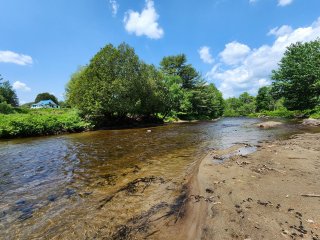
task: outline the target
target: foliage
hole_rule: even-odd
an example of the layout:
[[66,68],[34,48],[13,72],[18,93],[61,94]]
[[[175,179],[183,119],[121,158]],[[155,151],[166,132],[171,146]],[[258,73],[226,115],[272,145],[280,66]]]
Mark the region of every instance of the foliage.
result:
[[44,135],[57,134],[63,132],[75,132],[82,131],[90,127],[91,125],[81,119],[78,114],[75,110],[70,110],[66,111],[64,110],[44,109],[38,110],[32,110],[25,114],[21,113],[17,113],[4,115],[5,114],[0,114],[0,137],[3,138],[21,137],[32,136],[39,136]]
[[319,39],[315,41],[304,43],[299,42],[288,47],[284,55],[279,64],[279,69],[272,72],[273,88],[274,93],[279,97],[285,97],[284,105],[290,110],[300,110],[311,109],[319,105],[320,101],[320,41]]
[[7,102],[0,102],[0,114],[7,114],[14,113],[14,109],[11,105],[6,103]]
[[320,119],[320,106],[319,106],[317,107],[316,107],[310,115],[310,117],[316,119]]
[[37,95],[34,102],[37,103],[43,100],[52,100],[54,103],[59,104],[58,100],[54,95],[47,92],[43,93],[41,93]]
[[246,116],[250,114],[255,113],[256,107],[255,98],[247,93],[248,92],[244,92],[237,98],[233,97],[225,100],[225,107],[224,116],[229,117]]
[[192,90],[192,95],[191,99],[192,107],[192,115],[197,119],[213,119],[222,116],[224,107],[224,101],[222,95],[222,93],[213,85],[215,84],[204,85],[204,84],[197,87]]
[[4,103],[5,102],[13,107],[17,107],[19,104],[17,96],[15,92],[9,82],[10,81],[6,81],[0,76],[0,103]]
[[171,117],[176,118],[179,113],[182,114],[189,111],[191,108],[190,95],[183,87],[182,89],[182,80],[179,76],[169,75],[165,75],[163,78],[163,91],[164,95],[163,96],[164,98],[162,102],[163,102],[164,109],[162,118]]
[[129,117],[147,117],[163,110],[161,100],[162,95],[160,82],[161,76],[154,66],[143,63],[137,56],[132,48],[125,44],[121,44],[116,48],[109,44],[95,55],[88,66],[82,68],[76,73],[72,77],[67,87],[67,98],[68,104],[79,109],[83,115],[92,118],[99,117],[110,120],[120,120]]
[[280,108],[282,109],[277,109],[272,111],[264,110],[260,112],[249,114],[250,117],[263,117],[280,118],[288,118],[288,119],[297,117],[297,116],[301,115],[301,112],[293,111],[291,111],[285,108]]
[[223,104],[223,100],[221,92],[217,90],[215,86],[212,84],[207,85],[200,75],[192,65],[187,63],[187,57],[183,54],[164,57],[160,63],[160,70],[167,78],[170,77],[174,80],[171,86],[171,95],[176,96],[171,98],[175,104],[171,110],[170,116],[175,115],[182,119],[186,119],[190,120],[195,119],[209,119],[216,118],[222,115],[224,105]]
[[182,116],[191,115],[197,117],[201,115],[205,115],[210,118],[220,116],[222,111],[222,94],[212,85],[205,85],[199,74],[191,65],[186,63],[186,55],[171,56],[163,58],[160,64],[160,71],[153,66],[142,62],[131,47],[124,43],[116,47],[110,44],[101,49],[91,60],[89,65],[81,68],[71,77],[66,89],[67,104],[80,110],[81,115],[100,124],[106,124],[124,121],[127,119],[150,119]]
[[160,63],[160,69],[165,75],[174,76],[179,76],[182,80],[182,88],[188,89],[192,89],[196,86],[200,79],[200,75],[199,74],[191,64],[187,64],[187,59],[185,55],[184,54],[180,54],[180,55],[164,57]]
[[256,97],[256,111],[259,112],[265,110],[269,111],[275,109],[275,101],[271,93],[271,86],[263,86],[265,87],[261,87],[258,91],[258,93]]

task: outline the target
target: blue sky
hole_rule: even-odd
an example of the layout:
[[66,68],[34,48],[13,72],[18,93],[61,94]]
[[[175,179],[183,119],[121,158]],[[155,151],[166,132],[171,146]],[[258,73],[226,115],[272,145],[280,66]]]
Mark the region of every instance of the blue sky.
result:
[[36,95],[41,92],[54,93],[59,99],[63,99],[64,88],[71,75],[79,66],[87,64],[97,51],[109,42],[116,45],[124,41],[135,48],[137,54],[146,62],[158,65],[163,56],[185,53],[190,63],[194,65],[207,81],[214,82],[223,93],[224,97],[237,96],[244,91],[255,94],[259,87],[270,83],[270,71],[276,67],[286,47],[295,41],[310,41],[320,37],[320,0],[190,0],[186,1],[178,0],[56,0],[0,0],[0,74],[14,85],[21,103],[33,101]]

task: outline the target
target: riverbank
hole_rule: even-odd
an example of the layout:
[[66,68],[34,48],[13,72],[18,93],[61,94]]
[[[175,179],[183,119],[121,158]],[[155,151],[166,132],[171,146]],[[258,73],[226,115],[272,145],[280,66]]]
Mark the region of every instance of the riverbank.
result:
[[39,136],[54,135],[66,133],[81,132],[85,131],[91,128],[91,124],[82,119],[78,114],[76,110],[70,109],[47,109],[33,110],[25,109],[22,113],[0,114],[0,138],[11,138],[28,137]]
[[320,133],[315,134],[304,134],[293,136],[289,140],[281,141],[267,142],[257,146],[257,151],[249,155],[236,155],[237,152],[247,146],[241,144],[228,149],[210,152],[200,163],[189,183],[189,193],[184,217],[180,219],[174,227],[180,234],[180,239],[299,239],[303,238],[310,239],[320,239],[320,210],[319,206],[320,182],[319,172],[320,164]]

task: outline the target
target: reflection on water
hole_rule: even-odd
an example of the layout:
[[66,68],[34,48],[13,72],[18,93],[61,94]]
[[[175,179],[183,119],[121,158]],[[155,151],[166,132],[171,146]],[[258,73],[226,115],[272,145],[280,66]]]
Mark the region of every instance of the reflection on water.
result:
[[178,184],[183,178],[189,166],[206,154],[207,150],[214,148],[225,148],[237,143],[256,144],[260,141],[286,136],[294,131],[299,131],[292,125],[288,124],[278,129],[262,130],[253,126],[262,120],[255,119],[236,118],[210,122],[174,124],[151,128],[151,133],[145,129],[109,130],[59,136],[13,140],[0,142],[0,235],[6,239],[39,237],[46,238],[56,237],[70,239],[77,237],[88,238],[99,236],[99,230],[107,233],[112,230],[102,230],[123,223],[128,217],[148,208],[146,204],[160,196],[165,199],[168,194],[165,190],[159,187],[144,191],[143,196],[115,199],[113,204],[100,210],[96,209],[103,198],[133,180],[141,177],[152,176],[160,177],[171,184]]

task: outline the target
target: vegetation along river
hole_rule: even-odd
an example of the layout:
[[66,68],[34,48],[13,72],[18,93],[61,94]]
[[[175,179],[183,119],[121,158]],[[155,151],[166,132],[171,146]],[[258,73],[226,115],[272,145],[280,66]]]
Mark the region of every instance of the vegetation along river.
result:
[[103,238],[110,239],[125,238],[137,226],[139,231],[148,231],[148,216],[160,212],[176,214],[175,208],[182,190],[184,180],[196,162],[204,156],[209,149],[225,148],[237,143],[245,143],[254,145],[261,141],[285,137],[294,133],[305,131],[293,123],[285,123],[282,127],[273,129],[260,129],[255,125],[263,120],[244,118],[225,118],[215,122],[204,122],[173,124],[150,128],[115,130],[106,130],[58,136],[7,140],[0,141],[0,238],[6,239],[57,238],[68,239]]

